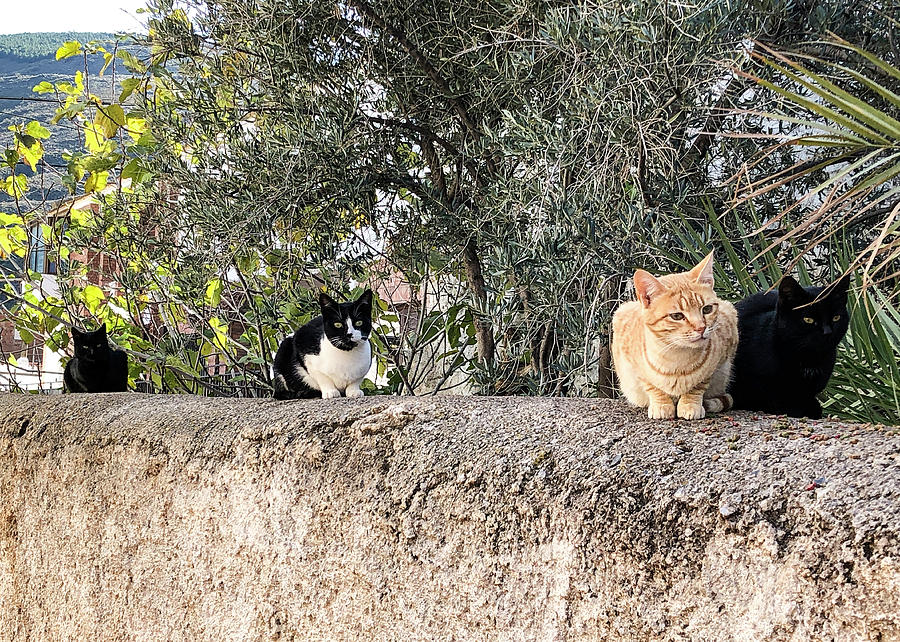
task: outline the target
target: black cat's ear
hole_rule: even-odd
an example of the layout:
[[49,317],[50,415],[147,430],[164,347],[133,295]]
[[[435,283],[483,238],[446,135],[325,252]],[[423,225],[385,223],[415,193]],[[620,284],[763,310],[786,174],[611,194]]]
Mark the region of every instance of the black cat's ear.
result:
[[785,275],[782,279],[779,285],[779,299],[782,303],[786,304],[792,309],[808,302],[809,298],[805,290],[794,278],[789,275]]
[[98,335],[106,336],[107,334],[107,329],[106,322],[99,327],[97,331]]
[[85,335],[82,332],[73,326],[72,328],[71,326],[71,334],[73,338],[81,338]]
[[847,274],[836,283],[828,289],[827,297],[830,299],[846,302],[848,292],[851,281],[851,275]]

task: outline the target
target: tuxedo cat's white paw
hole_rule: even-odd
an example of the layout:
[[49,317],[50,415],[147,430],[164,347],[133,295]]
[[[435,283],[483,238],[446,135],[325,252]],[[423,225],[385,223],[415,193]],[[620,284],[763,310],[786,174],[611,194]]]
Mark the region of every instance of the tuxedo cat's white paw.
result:
[[322,390],[322,398],[325,399],[337,398],[341,396],[340,390],[335,389],[331,389],[327,390]]
[[345,392],[346,397],[351,398],[356,398],[364,396],[364,392],[357,386],[353,387],[348,387]]

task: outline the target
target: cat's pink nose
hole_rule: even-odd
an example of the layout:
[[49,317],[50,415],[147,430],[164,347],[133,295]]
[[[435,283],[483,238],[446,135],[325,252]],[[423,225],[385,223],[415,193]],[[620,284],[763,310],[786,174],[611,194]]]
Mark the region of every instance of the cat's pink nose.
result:
[[705,325],[697,326],[692,326],[695,332],[702,334],[705,332],[707,326],[704,324]]

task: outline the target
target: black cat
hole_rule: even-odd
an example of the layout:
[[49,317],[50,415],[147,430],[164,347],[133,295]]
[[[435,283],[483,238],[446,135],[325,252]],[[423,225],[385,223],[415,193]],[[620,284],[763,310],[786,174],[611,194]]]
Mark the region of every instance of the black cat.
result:
[[826,386],[835,365],[837,347],[848,328],[847,292],[849,285],[849,276],[843,278],[816,301],[825,288],[819,287],[804,288],[790,276],[784,276],[777,292],[759,293],[749,296],[736,304],[739,317],[739,342],[729,390],[737,408],[798,417],[822,418],[822,409],[816,397]]
[[128,370],[126,353],[120,350],[112,350],[108,344],[106,326],[92,332],[82,332],[73,327],[71,331],[76,355],[67,363],[64,372],[64,381],[66,389],[73,393],[127,392],[127,374]]
[[372,291],[368,289],[356,300],[339,304],[322,291],[319,298],[322,315],[314,318],[281,343],[273,362],[275,399],[310,398],[332,398],[340,396],[355,397],[364,396],[360,386],[371,365],[372,355],[368,338],[372,329]]

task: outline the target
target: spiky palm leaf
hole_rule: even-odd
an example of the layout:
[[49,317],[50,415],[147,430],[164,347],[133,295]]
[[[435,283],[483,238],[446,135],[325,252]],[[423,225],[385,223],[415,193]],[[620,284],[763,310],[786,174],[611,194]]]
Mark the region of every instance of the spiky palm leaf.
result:
[[[880,282],[893,281],[899,276],[896,262],[900,252],[900,99],[900,69],[837,37],[819,45],[834,53],[844,51],[857,69],[822,57],[781,51],[756,43],[750,55],[780,76],[775,82],[735,68],[734,72],[777,94],[786,109],[753,114],[788,127],[792,135],[773,135],[774,144],[764,149],[735,176],[737,204],[746,203],[783,188],[794,190],[795,197],[779,214],[764,221],[757,232],[766,231],[768,242],[757,254],[757,258],[787,244],[799,249],[793,257],[794,264],[814,248],[834,238],[842,230],[865,224],[875,230],[865,239],[866,246],[852,261],[849,269],[861,267],[863,287]],[[799,152],[800,160],[782,171],[757,178],[752,177],[756,168],[773,155],[782,153],[788,148]]]

